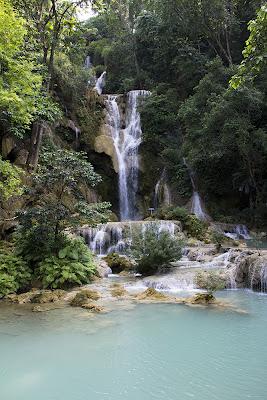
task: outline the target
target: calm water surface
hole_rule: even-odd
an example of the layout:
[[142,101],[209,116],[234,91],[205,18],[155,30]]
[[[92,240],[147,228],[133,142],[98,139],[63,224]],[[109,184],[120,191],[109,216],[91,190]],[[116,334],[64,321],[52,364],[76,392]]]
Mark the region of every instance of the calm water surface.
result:
[[248,399],[267,400],[267,296],[239,291],[231,291],[220,294],[238,306],[247,310],[249,314],[240,314],[230,311],[190,308],[179,305],[138,305],[134,309],[117,311],[91,319],[84,310],[74,309],[55,310],[45,313],[34,313],[22,311],[16,307],[0,308],[0,400],[184,400],[188,399],[207,400],[243,400]]

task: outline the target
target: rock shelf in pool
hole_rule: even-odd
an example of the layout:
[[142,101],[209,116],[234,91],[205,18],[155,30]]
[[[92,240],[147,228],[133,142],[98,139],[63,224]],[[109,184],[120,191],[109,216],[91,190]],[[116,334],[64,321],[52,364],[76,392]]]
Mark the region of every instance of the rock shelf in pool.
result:
[[168,294],[164,294],[153,288],[148,288],[136,294],[132,294],[127,291],[123,285],[117,284],[108,287],[104,297],[100,292],[98,292],[94,289],[85,288],[74,291],[64,293],[66,297],[59,296],[56,301],[54,295],[57,291],[45,291],[46,297],[42,297],[44,293],[40,293],[40,297],[42,298],[42,302],[38,304],[31,302],[32,295],[36,296],[36,293],[30,292],[19,295],[17,295],[24,299],[28,298],[27,302],[18,302],[14,296],[9,298],[6,303],[14,303],[22,307],[27,305],[27,303],[34,306],[30,309],[34,312],[46,312],[61,308],[65,308],[70,306],[83,309],[93,313],[98,313],[109,312],[121,307],[121,304],[132,305],[140,303],[151,304],[159,303],[183,305],[195,307],[196,306],[217,308],[221,310],[229,310],[241,313],[246,313],[246,310],[241,310],[234,305],[224,301],[220,301],[216,299],[208,293],[198,293],[190,297],[178,297]]

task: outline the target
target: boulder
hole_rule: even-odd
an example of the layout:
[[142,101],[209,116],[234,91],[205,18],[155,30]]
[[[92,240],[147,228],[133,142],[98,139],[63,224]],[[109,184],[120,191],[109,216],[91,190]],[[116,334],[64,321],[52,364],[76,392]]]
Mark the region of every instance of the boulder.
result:
[[84,289],[76,293],[76,294],[72,300],[71,299],[70,305],[74,307],[82,307],[83,305],[88,303],[88,299],[95,301],[96,301],[100,298],[100,294],[96,291],[89,289]]
[[111,268],[110,268],[105,260],[102,259],[98,261],[97,268],[96,267],[97,275],[98,277],[103,278],[108,277],[108,275],[112,273],[112,272]]
[[167,301],[171,299],[167,296],[159,292],[153,288],[149,288],[140,294],[136,295],[136,297],[138,300],[163,301]]
[[186,302],[192,304],[203,304],[205,305],[213,303],[215,301],[215,297],[210,293],[199,293],[188,299],[187,300]]
[[114,284],[111,290],[111,293],[112,297],[121,297],[126,295],[127,293],[127,292],[124,287],[119,284]]

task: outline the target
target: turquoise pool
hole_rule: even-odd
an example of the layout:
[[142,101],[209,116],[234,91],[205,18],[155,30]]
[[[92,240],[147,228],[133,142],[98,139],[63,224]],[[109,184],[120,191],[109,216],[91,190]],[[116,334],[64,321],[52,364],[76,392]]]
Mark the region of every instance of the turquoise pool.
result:
[[243,400],[248,399],[267,400],[267,296],[243,291],[227,291],[219,295],[235,303],[238,307],[248,310],[247,314],[210,309],[190,308],[185,306],[163,304],[155,305],[138,305],[132,309],[120,310],[90,318],[86,311],[70,308],[42,313],[34,313],[14,306],[0,307],[0,400],[182,400],[190,399],[203,400]]

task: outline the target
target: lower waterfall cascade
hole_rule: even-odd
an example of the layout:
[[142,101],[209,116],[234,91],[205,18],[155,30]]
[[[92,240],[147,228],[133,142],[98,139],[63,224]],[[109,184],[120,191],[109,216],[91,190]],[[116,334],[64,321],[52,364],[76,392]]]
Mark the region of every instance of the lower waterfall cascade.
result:
[[129,246],[132,240],[133,235],[136,231],[139,235],[143,235],[145,231],[149,226],[153,225],[159,233],[163,231],[168,231],[172,236],[181,231],[179,224],[172,221],[157,221],[153,222],[147,221],[126,221],[124,222],[109,222],[105,224],[101,224],[94,228],[90,227],[84,227],[79,230],[79,234],[83,237],[90,248],[96,255],[102,256],[114,252],[124,254],[126,250]]

